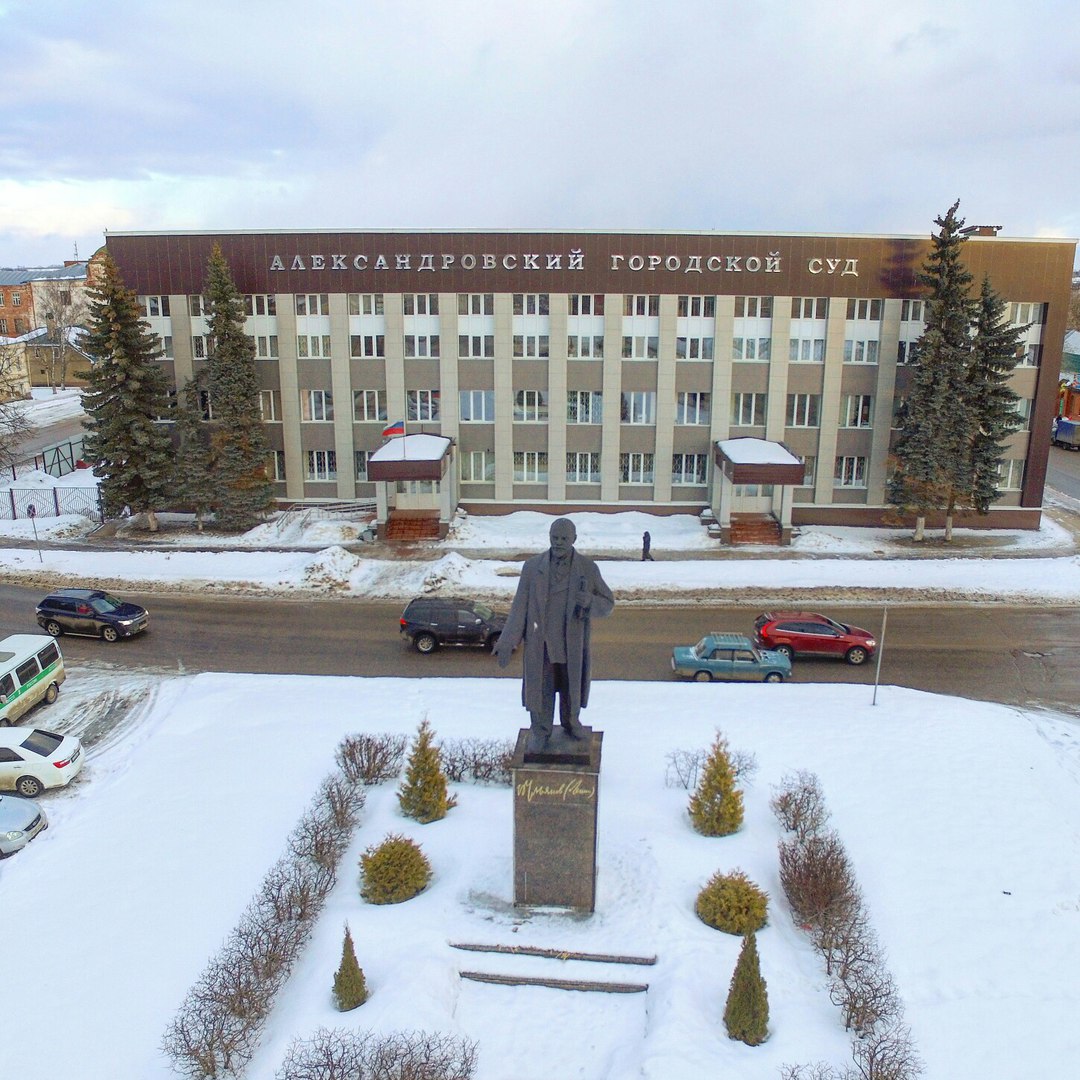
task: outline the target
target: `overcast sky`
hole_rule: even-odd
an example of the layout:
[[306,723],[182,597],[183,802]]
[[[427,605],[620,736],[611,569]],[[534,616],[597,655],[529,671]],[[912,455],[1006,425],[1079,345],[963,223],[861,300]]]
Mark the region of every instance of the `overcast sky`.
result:
[[1000,225],[1007,236],[1080,235],[1080,8],[1076,0],[746,0],[307,0],[188,0],[184,5],[118,0],[0,0],[0,34],[5,60],[0,92],[0,266],[32,265],[91,255],[107,230],[453,228],[772,231],[928,234],[934,217],[959,196],[967,223]]

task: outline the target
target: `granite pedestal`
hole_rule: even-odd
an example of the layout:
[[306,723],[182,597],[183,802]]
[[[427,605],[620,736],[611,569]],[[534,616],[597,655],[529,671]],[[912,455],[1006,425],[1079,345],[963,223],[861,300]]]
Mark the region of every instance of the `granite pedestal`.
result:
[[530,729],[520,730],[512,762],[514,801],[514,903],[518,905],[563,907],[592,912],[595,904],[598,792],[603,734],[585,726],[583,740],[571,740],[557,727],[544,749],[529,749]]

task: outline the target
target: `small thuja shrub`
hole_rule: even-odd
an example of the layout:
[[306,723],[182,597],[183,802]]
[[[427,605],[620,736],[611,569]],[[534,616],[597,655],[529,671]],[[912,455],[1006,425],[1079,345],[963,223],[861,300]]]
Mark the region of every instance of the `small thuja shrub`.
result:
[[757,1046],[766,1041],[769,1011],[766,982],[761,975],[755,935],[751,933],[745,937],[731,981],[724,1013],[724,1022],[729,1037],[751,1046]]
[[729,874],[715,873],[698,894],[694,910],[699,918],[709,926],[730,934],[743,935],[752,933],[764,926],[767,918],[768,895],[756,885],[739,869]]
[[343,942],[341,962],[334,978],[333,995],[337,1009],[343,1012],[352,1010],[363,1004],[368,996],[364,974],[357,961],[350,931],[346,924]]
[[702,768],[698,785],[690,800],[688,809],[692,824],[699,833],[708,836],[722,836],[737,832],[743,821],[743,804],[742,793],[737,789],[734,770],[728,745],[726,739],[718,732]]
[[368,902],[376,904],[391,904],[406,901],[421,892],[428,884],[432,875],[430,864],[418,845],[404,836],[392,834],[379,845],[368,848],[361,856],[362,885],[361,894]]
[[449,795],[447,778],[442,769],[438,750],[433,741],[433,733],[425,718],[420,725],[409,756],[404,781],[398,793],[399,804],[403,814],[425,824],[444,818],[448,810],[456,804],[456,799]]

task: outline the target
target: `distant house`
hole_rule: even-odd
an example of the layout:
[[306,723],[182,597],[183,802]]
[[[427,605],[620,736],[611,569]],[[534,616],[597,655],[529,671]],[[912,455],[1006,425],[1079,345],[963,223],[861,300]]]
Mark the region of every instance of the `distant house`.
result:
[[1080,373],[1080,331],[1068,330],[1065,335],[1060,376],[1065,377]]
[[0,403],[15,400],[23,400],[31,397],[31,384],[27,362],[26,339],[15,339],[0,337]]

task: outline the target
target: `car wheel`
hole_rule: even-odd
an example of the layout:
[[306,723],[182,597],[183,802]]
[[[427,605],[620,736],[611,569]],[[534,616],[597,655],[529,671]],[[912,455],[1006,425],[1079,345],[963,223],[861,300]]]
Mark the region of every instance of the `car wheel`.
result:
[[794,660],[795,654],[793,648],[787,644],[779,644],[772,650],[787,657],[789,661]]
[[422,654],[429,654],[435,651],[438,645],[437,639],[433,634],[424,632],[416,635],[413,642],[416,651]]
[[50,705],[56,701],[59,695],[59,686],[54,682],[49,685],[46,691],[45,698],[45,702]]
[[44,789],[43,783],[35,777],[26,775],[20,777],[16,782],[15,789],[19,795],[29,798],[36,798]]
[[113,626],[105,625],[101,631],[101,636],[104,641],[108,643],[115,643],[119,637],[118,631]]
[[59,638],[63,632],[62,628],[55,620],[49,620],[45,626],[46,632],[51,636],[55,638]]
[[768,683],[779,683],[784,681],[781,673],[777,672],[770,672],[765,677],[764,681]]
[[704,682],[708,682],[712,681],[712,676],[708,671],[700,670],[694,674],[694,681]]
[[865,648],[856,646],[849,649],[845,656],[846,661],[852,665],[860,665],[867,660],[868,654]]

